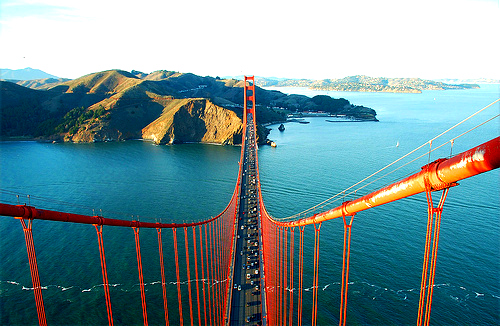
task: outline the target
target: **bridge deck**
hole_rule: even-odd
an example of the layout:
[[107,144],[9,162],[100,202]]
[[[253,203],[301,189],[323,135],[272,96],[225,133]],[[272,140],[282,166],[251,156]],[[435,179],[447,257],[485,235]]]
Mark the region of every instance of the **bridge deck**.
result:
[[258,200],[258,192],[256,172],[256,152],[255,131],[252,116],[250,113],[247,120],[245,145],[242,166],[240,204],[237,220],[237,224],[235,256],[233,270],[233,285],[232,292],[230,325],[239,325],[245,323],[249,325],[262,325],[261,267],[261,248],[259,232],[260,218]]

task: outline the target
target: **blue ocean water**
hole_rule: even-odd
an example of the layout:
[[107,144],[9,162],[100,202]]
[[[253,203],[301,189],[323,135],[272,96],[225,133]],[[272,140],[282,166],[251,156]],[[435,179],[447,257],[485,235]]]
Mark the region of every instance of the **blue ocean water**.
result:
[[[155,146],[148,142],[130,141],[121,143],[57,144],[29,142],[0,142],[0,200],[9,203],[28,203],[36,207],[130,219],[173,221],[199,220],[218,214],[227,205],[236,183],[240,147],[191,144],[168,146]],[[368,106],[377,110],[380,122],[328,122],[326,118],[306,118],[309,124],[287,123],[282,133],[274,125],[269,137],[279,145],[275,148],[264,146],[259,149],[259,161],[263,195],[267,209],[274,217],[284,217],[297,213],[329,198],[429,140],[500,97],[498,85],[482,85],[480,90],[427,91],[420,94],[322,92],[293,88],[279,90],[307,95],[326,94],[349,99],[353,104]],[[493,171],[464,181],[450,190],[443,214],[431,322],[438,325],[461,324],[500,325],[500,248],[499,171]],[[347,317],[350,324],[414,324],[416,319],[427,216],[426,196],[416,196],[357,214],[353,224]],[[102,297],[102,282],[95,230],[92,226],[36,221],[33,230],[49,324],[107,324],[106,312]],[[2,324],[36,324],[37,319],[22,229],[18,220],[0,218],[0,319]],[[133,231],[111,227],[104,230],[104,237],[115,322],[123,324],[142,324]],[[379,181],[339,200],[350,199],[418,170],[430,161],[455,154],[498,136],[500,132],[498,119],[429,154],[429,148],[435,148],[500,112],[500,105],[496,104],[411,156],[404,163],[423,156]],[[318,324],[338,324],[343,236],[342,220],[324,222],[321,231],[320,278]],[[145,270],[149,318],[151,324],[163,321],[161,294],[157,267],[156,230],[140,230]],[[313,230],[306,228],[305,287],[312,286],[312,256]],[[310,323],[311,290],[305,292],[304,323]],[[176,300],[175,284],[168,284],[169,299]],[[176,280],[173,268],[167,270],[167,283]],[[176,321],[176,312],[171,312],[171,320]]]

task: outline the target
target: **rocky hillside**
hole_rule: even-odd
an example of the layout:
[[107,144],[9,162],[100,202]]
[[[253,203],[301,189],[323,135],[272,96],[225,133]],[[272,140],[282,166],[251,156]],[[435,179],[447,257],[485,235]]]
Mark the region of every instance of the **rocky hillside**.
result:
[[235,112],[223,108],[214,104],[208,100],[199,98],[201,99],[172,99],[166,105],[160,116],[148,125],[142,129],[142,138],[153,141],[159,144],[182,142],[201,142],[227,144],[231,145],[241,143],[242,131],[242,120],[237,116]]
[[[203,142],[234,144],[241,142],[241,124],[243,100],[242,81],[201,76],[170,71],[159,71],[148,74],[136,71],[110,70],[87,75],[74,80],[45,80],[24,82],[25,87],[6,81],[1,81],[1,137],[21,137],[83,142],[137,139],[141,138],[152,140],[158,143]],[[263,90],[257,87],[257,124],[285,121],[289,111],[320,110],[347,115],[360,119],[375,120],[375,110],[352,105],[345,99],[319,99],[296,95],[287,95],[280,92]],[[264,128],[259,128],[260,141],[265,141],[267,134]]]

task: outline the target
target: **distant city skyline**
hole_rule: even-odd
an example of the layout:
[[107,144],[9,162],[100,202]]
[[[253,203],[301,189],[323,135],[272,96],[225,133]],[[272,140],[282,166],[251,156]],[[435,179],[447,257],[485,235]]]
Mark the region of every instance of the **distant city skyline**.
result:
[[498,18],[500,14],[499,2],[495,0],[389,0],[311,1],[303,2],[267,1],[238,2],[227,0],[201,1],[143,1],[138,5],[128,2],[88,0],[84,1],[44,0],[3,0],[0,4],[0,68],[19,69],[32,67],[63,78],[75,78],[94,72],[111,69],[138,70],[147,73],[161,69],[213,76],[253,75],[267,77],[320,79],[362,75],[377,77],[417,77],[427,79],[455,78],[459,79],[500,78],[500,65],[497,57],[500,52]]

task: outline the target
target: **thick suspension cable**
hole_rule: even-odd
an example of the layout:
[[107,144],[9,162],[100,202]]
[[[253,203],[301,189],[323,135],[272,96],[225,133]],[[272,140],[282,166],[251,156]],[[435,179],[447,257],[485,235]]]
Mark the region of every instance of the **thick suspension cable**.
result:
[[[462,120],[451,127],[430,139],[401,157],[390,163],[366,177],[340,192],[325,200],[303,211],[288,217],[280,218],[278,220],[293,220],[314,212],[322,207],[325,207],[330,202],[340,196],[344,196],[351,189],[373,177],[419,150],[432,143],[437,139],[443,136],[464,123],[495,104],[500,102],[500,98],[491,103]],[[494,119],[499,118],[498,114],[463,133],[458,136],[451,139],[435,149],[436,149],[448,143],[452,143],[458,138]],[[362,188],[355,190],[358,191]]]

